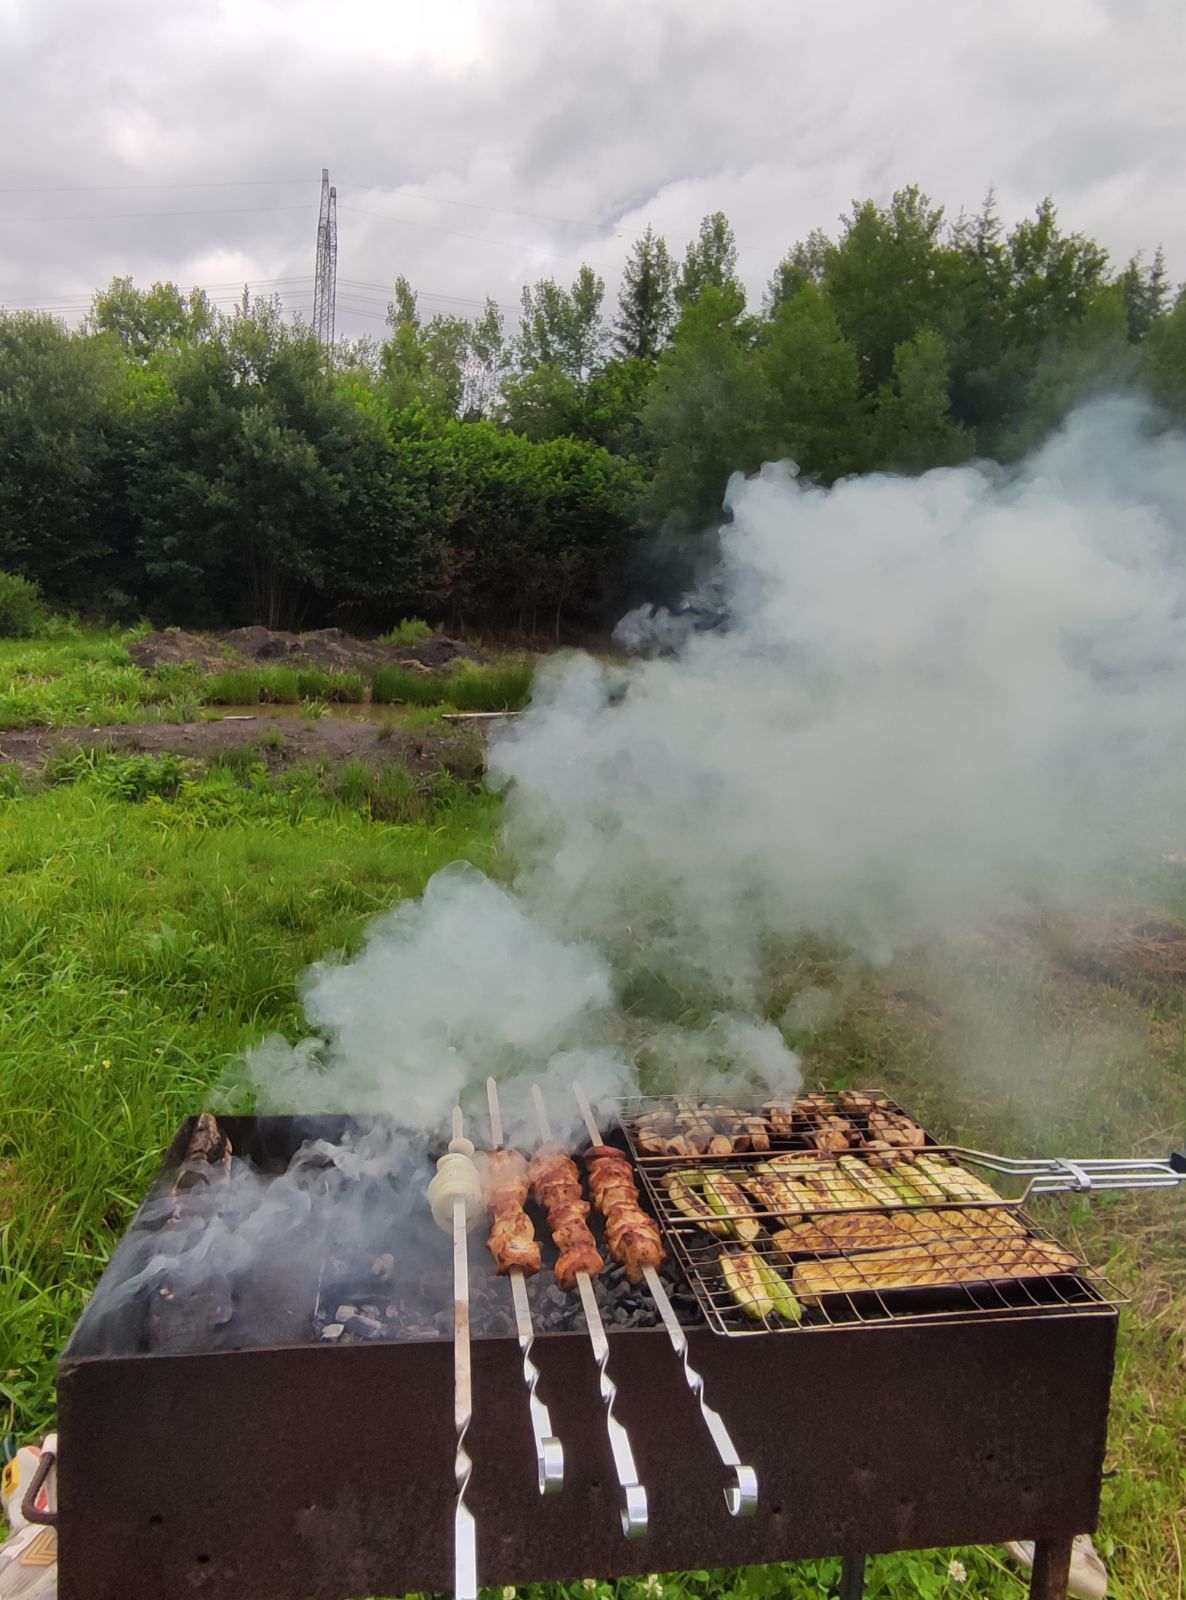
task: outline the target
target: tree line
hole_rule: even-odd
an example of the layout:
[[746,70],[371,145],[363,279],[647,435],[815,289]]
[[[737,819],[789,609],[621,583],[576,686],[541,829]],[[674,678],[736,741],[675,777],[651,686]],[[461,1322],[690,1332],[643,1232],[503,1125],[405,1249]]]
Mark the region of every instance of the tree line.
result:
[[1141,386],[1170,420],[1186,418],[1186,295],[1172,290],[1160,251],[1115,270],[1096,241],[1063,229],[1052,201],[1006,230],[990,196],[978,214],[952,222],[913,186],[884,204],[855,203],[834,237],[817,230],[787,251],[757,308],[746,305],[732,229],[722,212],[708,216],[680,261],[650,228],[631,247],[615,308],[606,308],[604,281],[585,265],[568,286],[547,278],[525,288],[514,331],[491,300],[478,318],[421,314],[412,285],[396,280],[383,338],[340,341],[331,356],[273,300],[244,300],[231,315],[216,310],[201,291],[114,279],[75,331],[47,314],[0,311],[0,569],[34,580],[55,605],[190,624],[369,625],[416,613],[464,625],[537,631],[603,623],[624,602],[639,555],[656,532],[695,534],[716,519],[728,475],[787,457],[815,482],[873,470],[912,473],[986,456],[1009,463],[1033,448],[1077,403],[1106,388]]

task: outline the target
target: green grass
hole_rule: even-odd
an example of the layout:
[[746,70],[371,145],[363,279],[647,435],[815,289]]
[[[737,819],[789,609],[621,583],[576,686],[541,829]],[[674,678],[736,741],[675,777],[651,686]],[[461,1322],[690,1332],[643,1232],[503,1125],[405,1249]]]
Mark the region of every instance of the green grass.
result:
[[435,678],[428,672],[420,673],[408,668],[396,666],[378,668],[372,676],[371,695],[373,704],[427,706],[439,704],[442,699],[443,680]]
[[242,667],[208,675],[201,683],[201,694],[205,703],[215,705],[243,705],[261,703],[297,705],[302,702],[361,703],[365,696],[364,678],[360,673],[329,671],[314,667]]
[[[0,1105],[0,1432],[34,1433],[50,1416],[53,1361],[179,1119],[198,1105],[244,1043],[278,1027],[296,1037],[302,1027],[294,983],[306,964],[330,950],[355,946],[368,919],[400,896],[418,893],[433,871],[461,854],[489,864],[494,811],[490,799],[447,781],[414,800],[404,779],[338,784],[311,770],[278,787],[260,767],[166,781],[131,803],[115,776],[131,771],[126,757],[57,775],[56,785],[0,803]],[[374,815],[402,810],[414,823],[375,825]]]
[[366,684],[361,672],[332,671],[309,665],[264,667],[244,665],[204,676],[195,666],[164,664],[149,672],[133,665],[126,648],[140,630],[111,631],[68,629],[57,636],[33,640],[0,640],[0,730],[128,723],[150,720],[179,721],[197,720],[202,704],[357,704],[365,700]]
[[378,638],[378,643],[401,646],[413,646],[432,636],[434,630],[429,624],[419,618],[404,618],[393,628]]
[[418,707],[443,706],[469,711],[520,710],[528,701],[533,669],[529,663],[509,661],[487,665],[467,663],[448,675],[420,673],[408,668],[393,666],[378,669],[372,677],[372,701],[377,704],[404,704]]
[[[55,750],[40,777],[0,765],[0,1430],[32,1435],[51,1421],[53,1361],[181,1117],[200,1104],[242,1047],[274,1028],[296,1038],[304,1029],[295,983],[306,964],[331,950],[356,948],[368,919],[459,855],[494,864],[495,802],[450,779],[426,783],[403,766],[298,767],[272,777],[263,758],[285,735],[274,730],[223,754],[206,774],[176,757]],[[989,935],[963,951],[903,957],[875,973],[855,968],[849,953],[812,940],[773,954],[768,1014],[783,1023],[813,1082],[884,1086],[952,1138],[1009,1153],[1156,1153],[1180,1147],[1186,1128],[1186,983],[1109,957],[1077,964],[1083,933],[1052,920]],[[1047,1202],[1042,1217],[1133,1299],[1122,1320],[1100,1536],[1116,1600],[1182,1600],[1186,1521],[1186,1263],[1180,1194]],[[185,668],[145,675],[128,668],[121,635],[0,644],[0,718],[21,695],[35,726],[102,720],[116,703],[134,715],[163,714],[194,687]],[[839,1567],[826,1563],[523,1590],[537,1600],[654,1600],[654,1595],[803,1600],[825,1595]],[[1025,1586],[995,1549],[886,1556],[870,1564],[869,1600],[946,1599],[1020,1600]],[[706,1020],[713,1006],[654,967],[645,935],[624,985],[624,1048],[643,1044],[653,1017]],[[1116,903],[1161,904],[1171,917],[1186,917],[1186,877],[1120,888]],[[437,703],[409,714],[427,727],[440,715]],[[463,667],[447,684],[496,669]],[[953,1559],[968,1569],[965,1583],[948,1573]]]

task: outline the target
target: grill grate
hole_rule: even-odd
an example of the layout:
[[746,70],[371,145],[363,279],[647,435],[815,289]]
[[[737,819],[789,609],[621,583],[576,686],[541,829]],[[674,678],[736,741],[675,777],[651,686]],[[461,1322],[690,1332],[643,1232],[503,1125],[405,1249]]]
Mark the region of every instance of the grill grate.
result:
[[[640,1145],[639,1119],[649,1115],[676,1121],[675,1137],[700,1122],[698,1142],[769,1109],[771,1101],[731,1098],[727,1107],[710,1102],[634,1098],[617,1104],[619,1125],[653,1209],[706,1319],[715,1332],[729,1336],[927,1322],[1109,1313],[1124,1301],[1103,1277],[1065,1251],[1037,1223],[953,1157],[928,1133],[917,1150],[949,1189],[966,1191],[954,1199],[911,1160],[901,1164],[882,1148],[870,1148],[870,1115],[816,1095],[809,1101],[780,1101],[778,1116],[765,1118],[768,1150],[648,1152]],[[723,1258],[755,1255],[778,1289],[795,1294],[801,1313],[797,1321],[770,1311],[754,1316],[741,1309],[725,1281]],[[851,1143],[844,1150],[818,1150],[811,1142],[829,1115],[845,1119]],[[680,1206],[705,1204],[705,1174],[712,1190],[710,1212],[715,1232]],[[879,1109],[907,1119],[908,1114],[884,1095],[870,1094]],[[906,1198],[891,1180],[899,1171],[922,1188]],[[835,1290],[821,1293],[820,1273],[840,1273]],[[920,1281],[888,1286],[892,1275]]]

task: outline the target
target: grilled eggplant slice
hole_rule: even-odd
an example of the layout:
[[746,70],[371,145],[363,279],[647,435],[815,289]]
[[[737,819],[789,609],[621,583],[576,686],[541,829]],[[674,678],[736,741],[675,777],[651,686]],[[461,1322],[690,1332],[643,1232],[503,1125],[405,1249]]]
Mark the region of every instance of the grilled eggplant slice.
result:
[[713,1212],[726,1220],[727,1231],[744,1243],[752,1243],[761,1231],[761,1225],[737,1183],[721,1171],[714,1169],[703,1172],[702,1179],[704,1199]]
[[728,1237],[731,1231],[729,1224],[718,1216],[717,1212],[710,1207],[697,1191],[702,1181],[702,1174],[697,1171],[680,1171],[666,1175],[663,1182],[672,1204],[684,1215],[718,1237]]
[[785,1281],[774,1267],[762,1257],[757,1256],[758,1268],[773,1305],[774,1314],[787,1321],[796,1322],[801,1320],[801,1308]]
[[723,1252],[718,1260],[728,1293],[738,1307],[748,1316],[756,1320],[763,1320],[774,1312],[774,1301],[759,1258],[753,1251],[735,1253]]

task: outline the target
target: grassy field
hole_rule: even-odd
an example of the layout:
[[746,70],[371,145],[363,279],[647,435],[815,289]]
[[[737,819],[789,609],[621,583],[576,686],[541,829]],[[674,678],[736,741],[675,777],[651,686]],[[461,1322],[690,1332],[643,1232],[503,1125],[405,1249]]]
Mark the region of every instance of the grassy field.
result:
[[204,707],[261,703],[310,707],[315,713],[331,703],[345,708],[368,699],[394,708],[431,706],[468,711],[516,709],[526,702],[532,668],[527,658],[504,655],[487,663],[461,662],[447,670],[420,672],[394,665],[369,671],[330,671],[312,666],[266,666],[229,660],[223,671],[203,673],[193,666],[162,665],[150,672],[134,666],[127,648],[140,630],[81,630],[66,625],[45,640],[0,640],[0,730],[105,725],[150,721],[182,722],[200,718]]
[[[181,1116],[196,1107],[243,1046],[269,1030],[302,1031],[294,979],[312,958],[355,946],[368,919],[458,855],[497,868],[496,803],[455,780],[374,774],[356,762],[335,773],[299,768],[279,781],[248,760],[196,772],[174,757],[61,755],[38,786],[0,772],[0,1392],[0,1433],[34,1434],[51,1420],[53,1361]],[[1071,926],[1050,918],[987,930],[978,942],[869,973],[839,952],[806,943],[779,958],[770,1006],[804,1056],[808,1079],[881,1086],[897,1093],[944,1133],[1009,1153],[1166,1153],[1186,1128],[1186,880],[1120,884],[1112,905],[1144,908],[1140,915],[1109,912]],[[1186,1218],[1181,1194],[1048,1203],[1049,1221],[1130,1296],[1117,1375],[1101,1536],[1119,1600],[1181,1598],[1186,1520]],[[1013,1600],[1026,1590],[997,1550],[958,1550],[880,1558],[871,1565],[871,1597],[972,1595]],[[802,1600],[827,1594],[837,1564],[574,1585],[571,1593],[631,1600],[688,1594]],[[53,647],[80,672],[123,673],[114,639],[104,665],[93,642]],[[634,1023],[665,1008],[694,1023],[695,997],[639,993]]]

